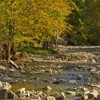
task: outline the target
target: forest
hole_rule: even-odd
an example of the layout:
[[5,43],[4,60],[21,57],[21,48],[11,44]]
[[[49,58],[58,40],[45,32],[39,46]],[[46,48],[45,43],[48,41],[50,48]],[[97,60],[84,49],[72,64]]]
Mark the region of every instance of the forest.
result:
[[100,0],[0,0],[0,52],[5,55],[4,56],[3,58],[9,59],[11,54],[15,55],[14,54],[18,48],[27,47],[43,47],[47,48],[52,47],[50,46],[54,44],[56,48],[58,44],[59,46],[59,38],[65,41],[67,41],[63,44],[67,46],[71,45],[75,46],[94,45],[100,45]]

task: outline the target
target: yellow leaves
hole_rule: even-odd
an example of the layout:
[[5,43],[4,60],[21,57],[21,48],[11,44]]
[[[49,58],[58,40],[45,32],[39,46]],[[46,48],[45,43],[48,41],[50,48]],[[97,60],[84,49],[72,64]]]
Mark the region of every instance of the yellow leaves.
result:
[[68,2],[64,0],[14,0],[14,4],[9,7],[9,3],[7,4],[8,3],[4,4],[7,6],[4,8],[8,7],[9,9],[4,9],[7,11],[11,14],[10,9],[9,11],[10,7],[14,8],[13,9],[13,13],[12,11],[13,16],[12,17],[14,21],[15,19],[15,26],[16,32],[22,34],[23,38],[24,36],[31,37],[38,37],[42,39],[43,36],[43,39],[47,37],[48,35],[48,37],[52,35],[52,36],[56,34],[60,35],[66,28],[66,24],[64,18],[68,15],[71,10],[69,10],[70,6]]

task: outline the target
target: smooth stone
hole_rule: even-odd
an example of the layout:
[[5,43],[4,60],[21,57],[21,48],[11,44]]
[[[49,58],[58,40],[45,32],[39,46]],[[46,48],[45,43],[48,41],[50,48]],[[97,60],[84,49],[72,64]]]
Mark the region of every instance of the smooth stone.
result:
[[60,95],[60,100],[66,100],[66,97],[64,92],[61,92]]
[[60,84],[60,81],[58,80],[54,81],[51,83],[56,84]]
[[60,94],[57,92],[55,92],[50,95],[51,96],[55,97],[55,99],[59,99],[60,98]]
[[93,94],[96,99],[98,95],[99,94],[97,90],[94,90],[90,93]]
[[77,83],[76,80],[69,80],[70,83],[76,84]]
[[53,89],[49,86],[44,87],[43,89],[47,90],[51,90]]
[[0,82],[0,89],[4,88],[3,87],[3,85],[1,81]]
[[71,94],[69,95],[75,96],[76,94],[76,92],[72,91],[66,91],[66,94]]
[[83,95],[83,97],[81,97],[85,100],[88,100],[88,95]]
[[86,94],[88,95],[88,99],[92,100],[94,97],[94,95],[90,93]]
[[25,89],[26,88],[21,88],[17,90],[15,94],[19,96],[26,92]]
[[77,75],[76,79],[79,80],[83,79],[82,78],[82,76],[81,75]]
[[39,95],[35,95],[35,93],[32,98],[34,100],[41,100],[41,99]]
[[47,99],[45,100],[56,100],[55,97],[51,96],[47,96]]
[[3,82],[3,88],[9,90],[11,89],[11,85],[7,82]]

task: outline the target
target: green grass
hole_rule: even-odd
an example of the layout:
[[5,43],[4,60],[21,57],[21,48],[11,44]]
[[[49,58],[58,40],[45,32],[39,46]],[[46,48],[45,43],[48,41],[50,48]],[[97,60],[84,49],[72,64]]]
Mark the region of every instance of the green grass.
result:
[[29,54],[31,53],[32,54],[52,54],[57,53],[52,49],[47,49],[41,48],[37,47],[39,48],[33,47],[20,47],[22,48],[18,48],[17,51],[19,52],[23,52],[24,53],[25,52]]

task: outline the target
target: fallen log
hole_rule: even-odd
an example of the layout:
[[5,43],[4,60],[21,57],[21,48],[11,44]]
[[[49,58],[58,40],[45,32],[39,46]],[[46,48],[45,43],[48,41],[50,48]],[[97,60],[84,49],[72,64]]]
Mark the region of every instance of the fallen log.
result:
[[20,70],[22,68],[15,63],[15,62],[10,59],[9,61],[10,65],[12,65],[15,69]]

